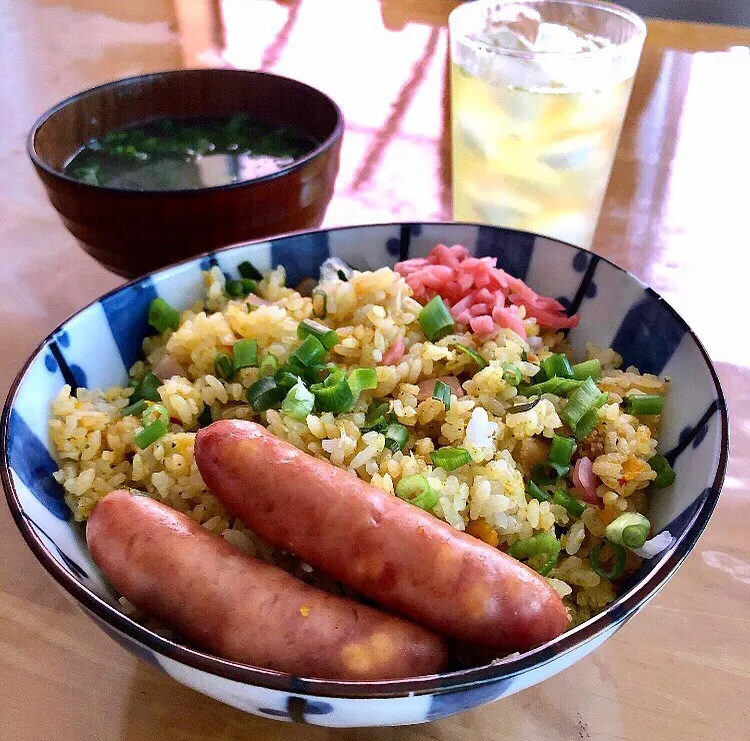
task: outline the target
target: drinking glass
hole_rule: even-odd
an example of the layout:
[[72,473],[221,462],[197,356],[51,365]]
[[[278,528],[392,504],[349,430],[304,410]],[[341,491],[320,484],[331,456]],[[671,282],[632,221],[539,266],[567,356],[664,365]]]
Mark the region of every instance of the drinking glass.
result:
[[485,222],[547,235],[589,249],[606,189],[646,31],[644,21],[628,10],[612,4],[574,0],[526,0],[515,2],[478,0],[460,5],[449,18],[451,69],[454,219],[461,221]]

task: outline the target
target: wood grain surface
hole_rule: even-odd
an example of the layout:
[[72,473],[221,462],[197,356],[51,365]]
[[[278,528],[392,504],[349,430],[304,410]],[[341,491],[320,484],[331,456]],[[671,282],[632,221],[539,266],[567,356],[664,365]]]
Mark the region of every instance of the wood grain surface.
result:
[[[335,731],[284,724],[247,715],[183,687],[135,659],[110,640],[61,593],[27,549],[3,505],[0,514],[0,739],[11,741],[256,739],[347,739],[555,741],[644,739],[734,741],[749,738],[750,630],[750,351],[742,323],[746,308],[750,150],[750,29],[652,21],[594,247],[663,293],[697,331],[717,366],[730,406],[732,452],[726,484],[713,519],[690,557],[654,601],[593,655],[545,683],[498,703],[440,722],[408,728]],[[447,16],[454,3],[443,0],[135,0],[7,0],[0,7],[0,387],[3,398],[17,370],[44,335],[76,309],[121,282],[81,251],[47,202],[25,153],[25,135],[36,117],[52,104],[81,89],[122,76],[178,67],[227,65],[272,70],[316,85],[339,103],[347,119],[340,174],[326,225],[398,219],[450,219],[451,197],[446,85]]]

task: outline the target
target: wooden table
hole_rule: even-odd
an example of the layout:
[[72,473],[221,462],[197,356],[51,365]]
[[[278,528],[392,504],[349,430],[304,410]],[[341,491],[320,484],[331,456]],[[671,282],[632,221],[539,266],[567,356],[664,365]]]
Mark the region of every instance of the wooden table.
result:
[[[750,738],[750,349],[740,322],[748,295],[743,259],[748,249],[750,97],[750,31],[739,29],[652,21],[594,249],[635,273],[670,300],[699,334],[715,362],[730,404],[733,454],[720,504],[700,543],[671,582],[647,608],[593,655],[542,685],[485,708],[427,726],[335,732],[283,724],[246,715],[181,686],[125,653],[68,602],[28,551],[4,507],[0,511],[0,738],[12,741],[143,739],[448,739],[559,740],[660,739],[735,741]],[[446,127],[446,17],[454,4],[443,0],[223,0],[14,0],[0,11],[0,347],[0,392],[5,395],[13,377],[39,340],[67,315],[120,282],[80,251],[49,205],[25,155],[25,135],[35,117],[53,103],[81,89],[121,76],[183,66],[230,65],[269,69],[308,81],[332,95],[343,108],[348,122],[336,195],[327,214],[328,225],[395,219],[450,219],[449,133]]]

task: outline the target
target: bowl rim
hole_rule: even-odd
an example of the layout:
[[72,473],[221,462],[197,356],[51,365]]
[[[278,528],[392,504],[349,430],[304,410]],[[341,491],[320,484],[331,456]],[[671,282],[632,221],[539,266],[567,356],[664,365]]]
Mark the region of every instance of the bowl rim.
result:
[[[596,616],[531,651],[478,667],[412,678],[363,682],[319,679],[292,675],[223,659],[162,637],[135,622],[99,597],[61,567],[29,523],[21,507],[10,470],[8,455],[9,419],[16,395],[30,365],[69,321],[111,295],[181,266],[242,247],[311,234],[388,227],[398,228],[455,226],[501,228],[469,222],[405,221],[359,224],[288,232],[273,237],[240,242],[185,259],[126,282],[72,313],[41,341],[14,379],[7,396],[0,422],[0,474],[11,515],[31,551],[52,577],[88,611],[98,619],[159,655],[206,673],[245,684],[294,694],[341,699],[384,699],[455,692],[515,677],[548,664],[601,636],[614,626],[620,626],[661,589],[692,550],[714,511],[724,480],[729,455],[729,427],[726,401],[718,375],[706,350],[694,331],[671,305],[634,275],[605,257],[554,238],[543,237],[579,253],[594,254],[653,294],[696,344],[707,367],[717,396],[721,438],[719,456],[709,493],[669,549],[668,557],[647,576]],[[543,236],[517,230],[501,230],[537,237]]]
[[[34,166],[55,180],[103,193],[114,194],[125,197],[140,197],[157,196],[164,197],[191,196],[195,197],[207,193],[216,193],[271,181],[303,168],[307,164],[330,149],[342,138],[345,127],[345,121],[342,110],[332,98],[317,88],[297,79],[264,71],[217,67],[198,67],[160,71],[120,78],[78,92],[60,101],[41,114],[33,124],[26,138],[26,152]],[[323,98],[331,105],[336,115],[336,123],[331,133],[317,146],[304,156],[276,172],[250,179],[219,185],[177,189],[132,189],[87,183],[71,177],[47,164],[37,153],[35,141],[40,128],[54,115],[68,106],[84,98],[110,88],[115,88],[150,78],[200,75],[204,73],[217,73],[233,76],[277,78],[289,82]]]

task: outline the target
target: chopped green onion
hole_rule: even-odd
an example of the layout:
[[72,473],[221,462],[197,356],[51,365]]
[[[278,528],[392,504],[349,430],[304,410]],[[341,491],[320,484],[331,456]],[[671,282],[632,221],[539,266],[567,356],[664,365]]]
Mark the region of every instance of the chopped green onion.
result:
[[528,495],[537,500],[541,502],[549,500],[549,495],[545,492],[541,490],[537,484],[531,479],[526,486],[526,491]]
[[522,413],[533,409],[541,400],[540,396],[531,401],[532,402],[516,404],[508,409],[508,414]]
[[151,302],[148,312],[148,323],[161,334],[167,329],[178,330],[180,323],[180,313],[170,305],[162,297],[157,297]]
[[541,361],[540,366],[547,379],[555,377],[565,378],[569,379],[573,378],[573,372],[566,356],[562,354],[554,354]]
[[238,280],[230,279],[226,281],[225,289],[228,296],[236,298],[246,296],[250,293],[254,293],[257,288],[257,284],[252,280],[248,278],[242,278]]
[[310,384],[319,382],[325,379],[331,371],[332,364],[314,363],[304,370],[303,374],[306,381]]
[[633,549],[641,548],[649,537],[651,525],[648,519],[642,514],[635,512],[627,512],[620,515],[605,528],[605,535],[608,540],[614,543]]
[[576,446],[574,438],[559,436],[555,434],[552,438],[550,450],[547,461],[547,464],[555,469],[559,476],[565,476],[569,471],[571,458]]
[[649,466],[657,473],[657,477],[651,482],[658,488],[665,488],[675,482],[676,474],[667,460],[663,455],[657,454],[648,461]]
[[585,505],[580,501],[574,497],[568,492],[562,489],[556,489],[553,496],[553,501],[557,504],[564,507],[569,513],[575,517],[581,517],[581,516],[585,510]]
[[288,415],[300,421],[304,421],[313,409],[315,401],[315,397],[304,385],[300,380],[298,383],[289,390],[284,399],[281,408],[283,413]]
[[137,394],[139,398],[146,399],[152,401],[159,402],[161,398],[158,391],[161,382],[153,372],[148,372],[136,386],[134,396]]
[[565,407],[560,414],[561,419],[567,423],[574,430],[578,424],[586,413],[600,405],[603,395],[591,378],[587,378],[571,395]]
[[242,368],[251,367],[257,367],[258,363],[258,344],[256,339],[245,339],[235,342],[233,349],[233,369],[235,373]]
[[248,313],[252,313],[254,311],[258,308],[257,306],[253,304],[248,302],[246,305]]
[[217,377],[221,379],[230,379],[233,374],[233,368],[232,361],[228,355],[222,351],[216,354],[214,361],[214,370]]
[[365,419],[365,423],[361,430],[366,431],[376,430],[384,434],[388,424],[387,416],[390,408],[390,403],[386,401],[372,405],[368,410]]
[[478,370],[482,370],[483,368],[487,367],[488,363],[479,353],[472,349],[467,346],[460,343],[456,343],[456,348],[460,351],[467,355],[474,360],[478,367]]
[[405,426],[394,422],[387,425],[385,432],[385,446],[394,453],[400,451],[402,451],[408,439],[408,431]]
[[450,409],[450,400],[451,394],[450,387],[442,381],[438,379],[436,379],[432,395],[432,397],[440,402],[444,405],[446,411]]
[[161,404],[151,404],[142,415],[142,426],[146,427],[158,420],[163,422],[164,424],[168,425],[170,421],[170,417],[166,408]]
[[286,390],[277,383],[274,378],[268,377],[263,377],[251,385],[246,392],[246,397],[253,408],[255,412],[262,412],[280,404],[286,394]]
[[378,386],[377,373],[374,368],[356,368],[350,372],[348,382],[352,392],[355,396],[365,390],[373,390]]
[[471,456],[468,451],[462,448],[452,447],[443,447],[430,453],[430,457],[434,466],[442,468],[447,472],[455,470],[471,462]]
[[241,277],[258,281],[262,280],[263,276],[261,272],[249,261],[243,261],[238,266],[238,271]]
[[299,376],[287,370],[283,369],[276,373],[275,379],[278,385],[283,388],[288,390],[295,386],[299,380]]
[[204,407],[197,419],[198,424],[200,428],[206,427],[212,423],[213,419],[211,409],[209,405],[204,405]]
[[535,384],[530,386],[519,386],[518,390],[519,394],[528,397],[535,396],[539,396],[545,393],[565,397],[575,391],[581,386],[583,382],[573,379],[554,377],[552,378]]
[[326,349],[320,341],[314,335],[308,335],[290,356],[290,362],[294,365],[293,361],[297,361],[304,368],[317,364],[325,357]]
[[585,413],[577,425],[573,428],[574,436],[577,440],[585,439],[595,428],[599,419],[598,414],[596,409],[591,409]]
[[273,376],[277,373],[279,366],[278,360],[275,355],[268,353],[261,359],[259,366],[259,373],[261,377],[269,376]]
[[131,415],[137,416],[141,414],[147,407],[147,403],[145,399],[140,399],[127,406],[120,411],[121,416],[123,417]]
[[159,419],[150,424],[146,425],[139,432],[135,434],[133,439],[136,446],[140,449],[145,449],[168,433],[168,425]]
[[625,397],[623,404],[623,408],[632,415],[657,415],[661,414],[663,407],[663,396],[659,395],[647,395],[649,394],[635,395],[632,394]]
[[353,406],[355,400],[344,371],[338,368],[333,368],[327,378],[321,383],[313,384],[310,389],[315,396],[317,408],[323,411],[328,411],[336,413],[347,411]]
[[445,305],[441,297],[437,295],[419,312],[418,320],[427,339],[431,341],[436,341],[449,334],[455,329],[455,323],[448,309]]
[[558,479],[558,474],[556,469],[546,463],[540,463],[535,465],[531,468],[530,475],[530,480],[539,486],[546,486],[554,483]]
[[595,573],[602,578],[613,580],[619,578],[624,571],[626,559],[626,553],[623,546],[616,543],[608,543],[615,555],[615,560],[612,569],[608,572],[601,568],[599,561],[599,555],[602,545],[598,545],[592,548],[589,553],[589,561]]
[[596,381],[600,380],[601,376],[601,362],[597,359],[591,359],[574,365],[571,367],[574,379],[583,380],[589,377]]
[[502,363],[503,379],[511,386],[517,387],[522,381],[522,374],[520,370],[516,365],[509,363]]
[[550,572],[555,565],[561,549],[560,543],[554,535],[550,533],[541,533],[534,536],[521,540],[517,541],[510,546],[508,550],[509,555],[519,560],[525,560],[542,555],[546,555],[547,557],[542,566],[536,569],[540,575],[545,576]]
[[412,475],[404,478],[399,481],[396,488],[396,493],[399,498],[424,510],[429,510],[433,508],[437,505],[439,498],[438,494],[429,484],[426,478],[420,475]]
[[[318,318],[325,318],[327,314],[327,303],[328,299],[326,291],[319,288],[317,288],[312,291],[311,296],[312,301],[313,315]],[[320,300],[316,299],[320,298]]]
[[331,350],[339,341],[339,337],[336,331],[324,325],[309,319],[304,319],[297,327],[297,337],[304,340],[309,334],[318,339],[327,351]]

